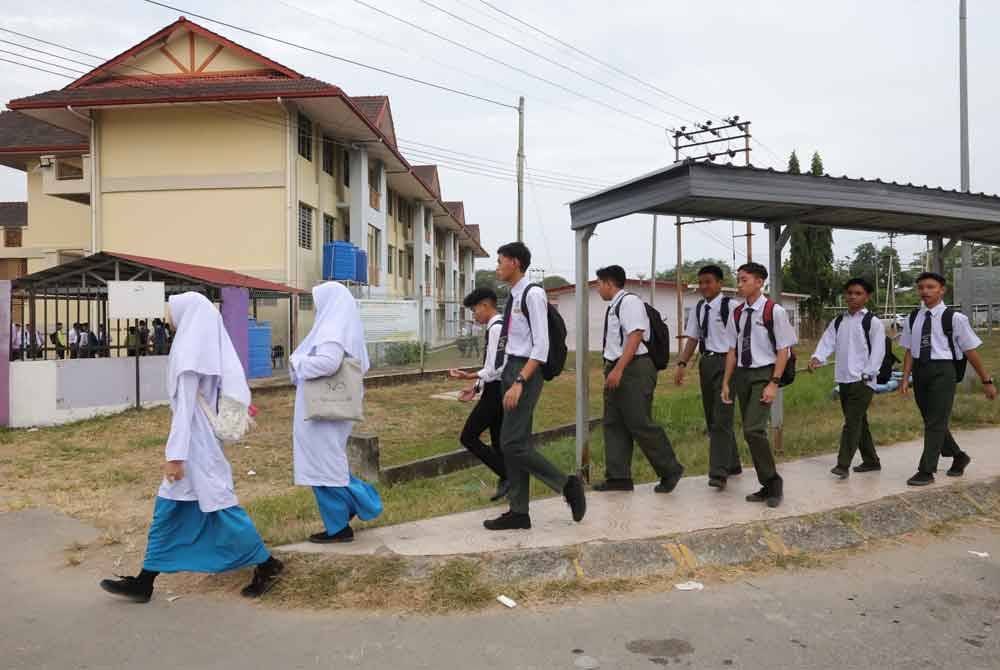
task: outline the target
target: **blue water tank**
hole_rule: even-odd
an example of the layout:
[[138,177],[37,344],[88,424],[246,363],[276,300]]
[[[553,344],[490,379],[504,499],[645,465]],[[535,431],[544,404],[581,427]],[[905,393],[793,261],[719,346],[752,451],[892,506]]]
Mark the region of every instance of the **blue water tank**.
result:
[[248,377],[252,379],[270,377],[272,373],[272,330],[270,322],[258,322],[251,318],[249,322],[248,353]]
[[349,242],[343,241],[336,241],[324,245],[323,264],[323,280],[354,281],[356,276],[356,260],[357,248]]
[[366,251],[361,249],[357,249],[356,262],[356,268],[355,281],[356,281],[362,284],[367,284],[369,280],[368,277],[368,255]]

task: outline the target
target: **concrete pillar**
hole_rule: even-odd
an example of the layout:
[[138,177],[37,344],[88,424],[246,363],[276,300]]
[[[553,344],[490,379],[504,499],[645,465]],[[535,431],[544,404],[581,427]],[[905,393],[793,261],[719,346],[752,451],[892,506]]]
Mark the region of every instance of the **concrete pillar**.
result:
[[436,253],[435,246],[436,238],[432,210],[428,208],[425,212],[425,230],[430,232],[430,241],[426,243],[425,251],[428,261],[428,274],[426,286],[430,288],[430,295],[426,301],[425,308],[430,310],[430,318],[427,326],[431,335],[431,342],[435,341],[437,337],[437,292]]
[[576,284],[575,296],[576,318],[576,436],[576,458],[577,472],[585,481],[589,481],[590,475],[589,428],[589,398],[590,394],[589,379],[589,242],[596,226],[576,230],[575,248]]
[[447,329],[447,337],[454,337],[458,335],[457,285],[455,279],[455,273],[457,266],[457,260],[455,254],[455,245],[456,233],[449,230],[445,237],[445,289]]
[[10,280],[0,280],[0,426],[10,426],[10,366],[11,326],[11,306],[12,284]]
[[[769,297],[776,302],[780,301],[782,286],[781,244],[779,240],[781,231],[781,227],[777,224],[768,224],[769,252],[769,262],[768,273],[770,281]],[[783,390],[779,388],[771,407],[771,424],[772,448],[775,454],[783,454]]]
[[221,307],[221,312],[224,325],[243,366],[246,375],[249,371],[248,363],[249,347],[249,327],[248,323],[249,307],[249,292],[246,288],[228,287],[223,287],[221,291],[222,302]]
[[367,249],[367,233],[369,202],[369,184],[368,153],[366,148],[349,149],[350,213],[350,242],[361,249]]

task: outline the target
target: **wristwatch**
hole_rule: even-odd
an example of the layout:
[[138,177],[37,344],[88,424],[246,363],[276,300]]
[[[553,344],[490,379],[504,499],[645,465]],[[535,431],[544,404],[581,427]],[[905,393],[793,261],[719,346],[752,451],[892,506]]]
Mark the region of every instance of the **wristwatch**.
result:
[[525,384],[527,380],[522,376],[524,375],[519,374],[516,378],[514,382],[516,384]]
[[779,377],[771,377],[769,382],[778,385],[780,384],[781,378]]
[[995,385],[994,379],[995,378],[991,377],[981,383],[984,385]]
[[686,368],[687,366],[687,362],[685,361],[678,361],[677,364],[678,367]]

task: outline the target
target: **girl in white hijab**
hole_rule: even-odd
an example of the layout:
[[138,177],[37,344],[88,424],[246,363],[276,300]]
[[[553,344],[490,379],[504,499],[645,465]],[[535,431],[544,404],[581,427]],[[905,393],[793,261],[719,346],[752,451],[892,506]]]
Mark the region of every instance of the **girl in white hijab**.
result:
[[309,538],[314,543],[351,542],[355,534],[349,523],[355,515],[365,521],[376,518],[382,512],[382,502],[377,492],[371,485],[350,475],[346,448],[352,427],[351,421],[305,420],[304,381],[336,374],[345,356],[357,359],[366,373],[370,367],[359,310],[354,298],[345,286],[335,282],[329,282],[315,287],[312,291],[316,312],[315,322],[310,332],[291,356],[289,369],[292,382],[297,386],[293,430],[294,484],[312,487],[325,528]]
[[244,371],[216,307],[205,296],[189,292],[169,298],[170,313],[177,330],[170,354],[167,383],[173,417],[165,452],[164,477],[157,496],[142,570],[138,576],[100,582],[106,592],[138,602],[149,602],[157,574],[183,571],[215,573],[256,565],[253,581],[241,592],[248,597],[259,597],[272,587],[284,565],[269,554],[247,513],[239,505],[234,490],[231,467],[197,398],[199,393],[213,407],[221,394],[249,407],[251,398]]

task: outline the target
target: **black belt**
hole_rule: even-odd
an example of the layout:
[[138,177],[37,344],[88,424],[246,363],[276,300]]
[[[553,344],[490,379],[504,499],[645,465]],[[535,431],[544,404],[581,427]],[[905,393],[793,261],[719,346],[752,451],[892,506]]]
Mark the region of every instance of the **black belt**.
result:
[[[617,364],[620,359],[610,360],[605,358],[604,360],[606,364],[613,365]],[[637,354],[639,355],[634,355],[632,359],[633,361],[639,359],[643,358],[648,357],[648,354]]]
[[707,357],[724,356],[728,355],[728,352],[716,352],[707,350],[699,355],[703,357]]

